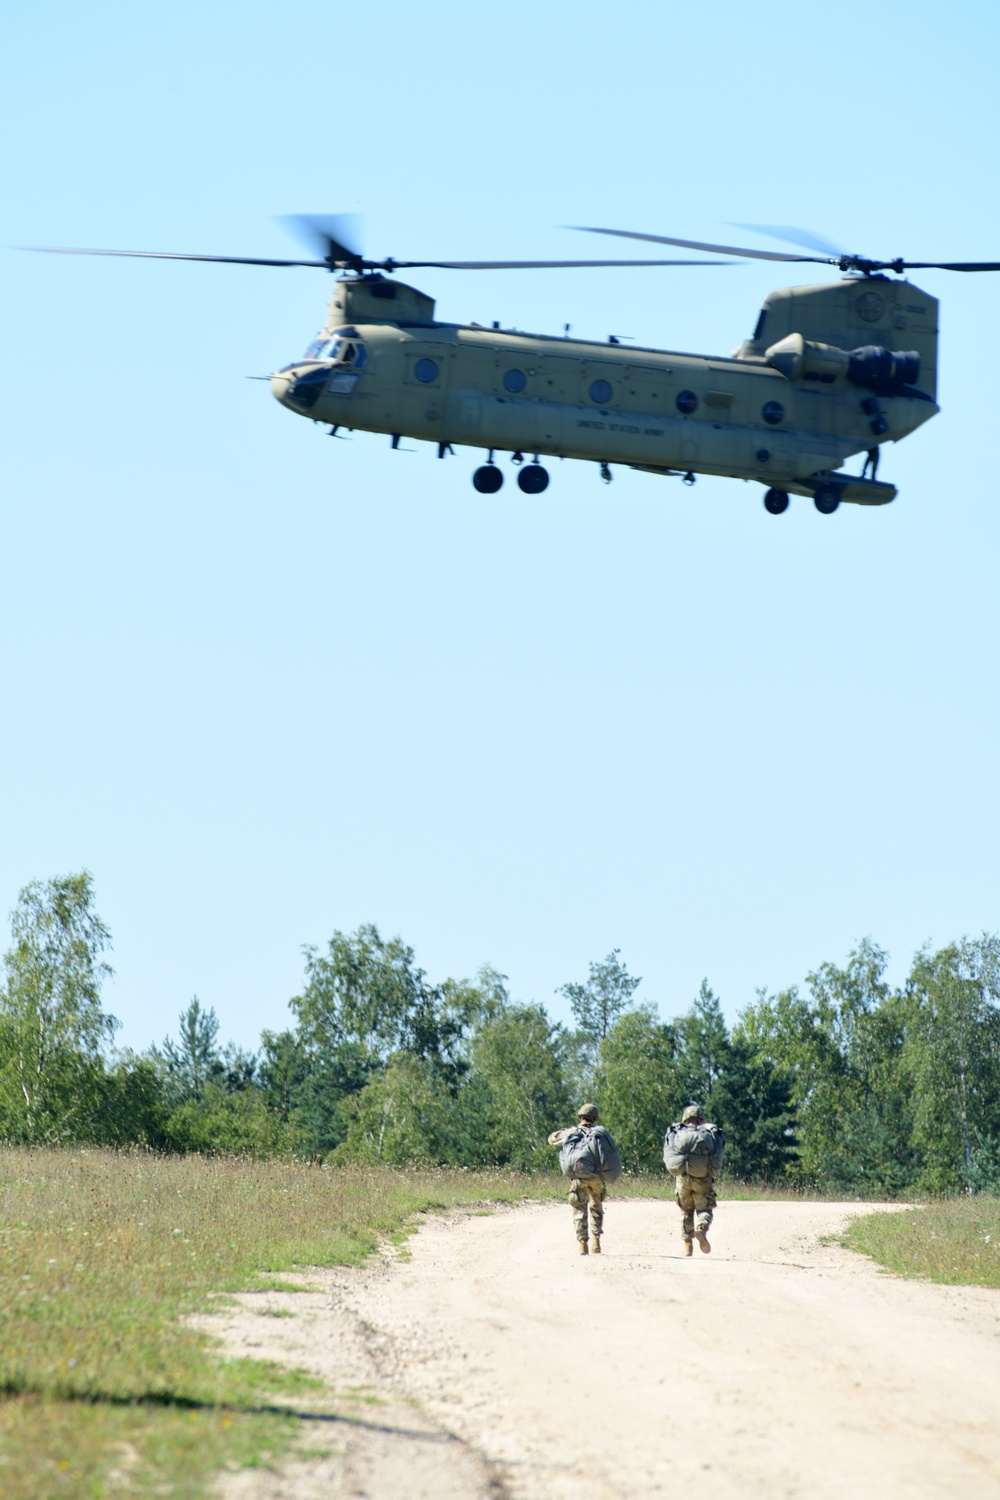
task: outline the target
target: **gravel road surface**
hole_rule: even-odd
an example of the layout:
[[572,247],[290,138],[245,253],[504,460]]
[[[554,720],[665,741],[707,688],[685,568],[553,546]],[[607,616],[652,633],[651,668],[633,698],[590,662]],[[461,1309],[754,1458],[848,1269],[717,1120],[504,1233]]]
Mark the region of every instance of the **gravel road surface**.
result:
[[[280,1473],[226,1476],[219,1493],[231,1500],[311,1500],[322,1495],[445,1500],[629,1500],[699,1494],[712,1500],[942,1500],[997,1500],[1000,1495],[1000,1292],[900,1281],[821,1238],[838,1232],[860,1205],[762,1202],[722,1203],[712,1231],[713,1254],[682,1258],[677,1209],[667,1202],[611,1201],[601,1257],[578,1257],[568,1207],[539,1204],[493,1214],[429,1216],[402,1259],[387,1255],[363,1271],[309,1271],[310,1294],[249,1294],[240,1309],[204,1322],[235,1353],[276,1358],[320,1373],[337,1395],[308,1426],[308,1445],[327,1454],[284,1465]],[[285,1309],[295,1318],[260,1316]]]

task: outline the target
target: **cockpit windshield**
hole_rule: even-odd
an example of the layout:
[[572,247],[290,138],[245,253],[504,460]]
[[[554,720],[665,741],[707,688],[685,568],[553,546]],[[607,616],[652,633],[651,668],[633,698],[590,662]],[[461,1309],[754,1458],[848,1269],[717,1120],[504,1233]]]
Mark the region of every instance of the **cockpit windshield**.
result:
[[358,372],[365,367],[367,351],[363,343],[355,334],[349,337],[338,335],[333,337],[318,339],[311,344],[304,355],[306,361],[330,361],[341,367],[348,367]]

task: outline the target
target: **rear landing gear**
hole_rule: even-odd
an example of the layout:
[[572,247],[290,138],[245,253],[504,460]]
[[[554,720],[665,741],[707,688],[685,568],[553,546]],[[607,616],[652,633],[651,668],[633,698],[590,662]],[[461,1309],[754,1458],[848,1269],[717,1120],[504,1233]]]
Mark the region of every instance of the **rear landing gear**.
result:
[[774,488],[769,488],[765,494],[763,502],[765,508],[771,515],[778,515],[783,513],[789,508],[789,494]]
[[816,508],[821,514],[828,515],[834,513],[839,506],[840,502],[838,490],[832,485],[821,485],[816,490],[814,496],[814,503]]
[[518,486],[524,493],[532,495],[541,493],[547,488],[549,481],[549,475],[545,468],[536,462],[522,466],[519,471],[517,477]]
[[474,471],[472,483],[477,492],[484,494],[493,494],[499,491],[504,481],[503,472],[492,462],[481,466]]

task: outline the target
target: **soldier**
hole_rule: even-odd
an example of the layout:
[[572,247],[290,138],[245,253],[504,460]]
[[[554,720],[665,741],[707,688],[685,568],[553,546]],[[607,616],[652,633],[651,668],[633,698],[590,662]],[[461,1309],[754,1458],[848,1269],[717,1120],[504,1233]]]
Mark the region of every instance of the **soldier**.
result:
[[[605,1181],[599,1179],[582,1181],[574,1176],[571,1181],[568,1200],[573,1212],[574,1224],[580,1255],[588,1255],[588,1208],[591,1222],[589,1248],[590,1253],[600,1254],[606,1191]],[[596,1105],[587,1102],[578,1109],[578,1126],[552,1132],[548,1138],[549,1145],[560,1146],[582,1127],[589,1132],[598,1125],[599,1113]],[[617,1148],[602,1126],[601,1134],[605,1136],[617,1161]],[[616,1172],[613,1168],[612,1181],[620,1172],[620,1162]]]
[[693,1238],[697,1238],[701,1252],[708,1254],[712,1250],[707,1236],[717,1202],[714,1186],[715,1178],[722,1165],[725,1141],[720,1127],[707,1123],[699,1105],[688,1105],[679,1121],[668,1126],[664,1143],[664,1159],[666,1167],[674,1176],[676,1201],[682,1212],[682,1236],[685,1257],[693,1254]]

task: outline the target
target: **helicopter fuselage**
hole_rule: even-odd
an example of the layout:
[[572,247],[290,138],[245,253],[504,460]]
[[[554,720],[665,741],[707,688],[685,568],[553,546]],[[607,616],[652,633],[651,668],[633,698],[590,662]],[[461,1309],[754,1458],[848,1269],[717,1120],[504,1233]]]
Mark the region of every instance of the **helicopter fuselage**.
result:
[[837,473],[849,456],[906,436],[936,413],[937,301],[910,284],[881,277],[849,277],[838,283],[774,292],[765,302],[754,337],[726,358],[437,322],[432,301],[414,288],[376,276],[339,280],[325,331],[304,357],[271,376],[273,394],[289,409],[316,422],[451,445],[626,465],[663,474],[730,476],[809,496],[832,482],[840,499],[879,505],[895,497],[894,486]]

